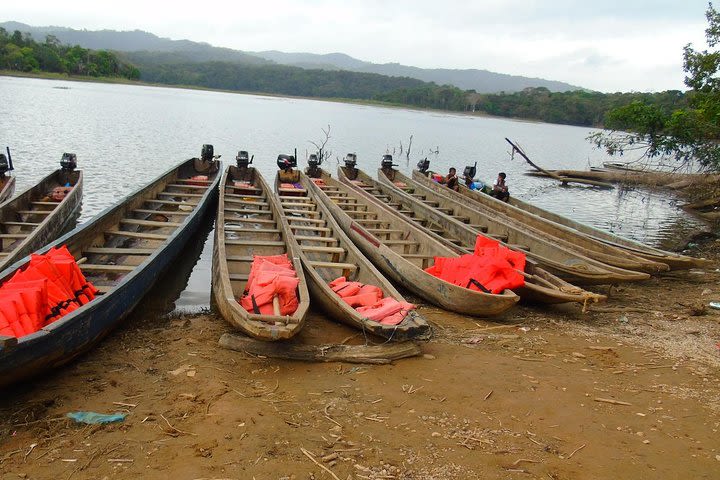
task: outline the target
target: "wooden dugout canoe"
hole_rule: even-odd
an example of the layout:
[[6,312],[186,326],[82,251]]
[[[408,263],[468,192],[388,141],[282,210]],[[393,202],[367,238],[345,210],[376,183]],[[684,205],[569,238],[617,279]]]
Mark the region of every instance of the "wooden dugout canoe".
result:
[[[83,189],[83,176],[81,171],[58,169],[8,202],[0,205],[0,272],[20,259],[53,241],[75,221],[81,205]],[[68,184],[73,187],[61,201],[52,201],[49,196],[53,189]]]
[[543,218],[508,204],[491,196],[477,193],[464,186],[457,192],[449,189],[435,182],[418,171],[414,171],[412,179],[423,186],[434,190],[452,198],[465,199],[469,207],[495,215],[497,219],[504,218],[507,223],[516,222],[529,231],[533,232],[538,236],[545,236],[554,243],[584,256],[605,264],[628,270],[655,274],[669,270],[669,266],[637,256],[627,251],[599,241],[582,234],[568,227],[547,221]]
[[6,175],[0,179],[0,204],[9,200],[12,196],[14,192],[15,188],[16,180],[15,176],[11,175]]
[[[378,175],[379,181],[376,181],[362,171],[345,167],[338,167],[338,179],[354,188],[359,192],[374,198],[385,207],[397,214],[402,215],[459,254],[473,253],[478,231],[459,221],[438,211],[408,194],[392,187],[389,179],[379,170]],[[567,282],[541,268],[531,259],[527,259],[525,271],[525,286],[515,290],[522,300],[550,304],[573,302],[584,304],[604,300],[605,296],[586,291]]]
[[[303,328],[309,305],[309,295],[303,269],[297,250],[289,239],[288,228],[274,194],[258,170],[252,167],[242,168],[230,165],[225,171],[222,178],[215,230],[215,240],[213,254],[213,297],[222,316],[235,327],[255,338],[269,341],[290,339]],[[254,255],[266,256],[286,253],[299,279],[297,293],[299,305],[292,315],[282,316],[277,309],[273,315],[256,314],[248,311],[238,303],[245,290]],[[248,182],[249,186],[236,186],[235,182]]]
[[295,244],[303,263],[312,297],[332,318],[338,321],[389,340],[402,341],[430,336],[431,330],[429,324],[416,310],[411,310],[399,325],[385,325],[366,318],[337,295],[328,285],[332,280],[344,275],[348,281],[356,281],[366,285],[375,285],[383,291],[383,298],[390,297],[404,303],[404,298],[360,251],[339,226],[326,206],[322,202],[317,200],[317,193],[311,187],[309,177],[297,171],[297,182],[302,185],[303,189],[281,189],[277,178],[275,185],[291,233],[290,237]]
[[318,176],[324,180],[326,186],[321,188],[314,184],[309,185],[314,189],[318,199],[324,203],[347,235],[373,263],[391,279],[427,301],[451,311],[476,316],[492,316],[501,314],[516,304],[520,297],[508,289],[500,294],[490,294],[457,286],[433,276],[423,270],[431,264],[435,256],[455,256],[453,251],[404,219],[388,211],[363,195],[356,192],[350,187],[330,177],[327,172],[321,171]]
[[393,183],[394,187],[403,190],[439,211],[468,225],[479,232],[501,241],[509,247],[522,251],[544,269],[568,282],[578,285],[611,284],[623,282],[644,280],[650,278],[650,274],[634,271],[630,271],[596,261],[564,247],[557,242],[526,228],[514,221],[510,221],[497,214],[489,213],[485,209],[468,207],[472,202],[458,193],[439,185],[443,190],[426,187],[414,181],[397,170],[393,170],[395,177],[394,182],[402,182],[405,186],[401,188]]
[[[0,337],[0,387],[34,374],[45,372],[68,362],[96,344],[125,318],[182,251],[185,244],[200,224],[202,218],[217,197],[218,175],[210,173],[206,182],[188,181],[196,172],[191,159],[169,170],[146,186],[129,195],[118,204],[107,209],[89,221],[42,249],[39,253],[44,253],[52,247],[65,245],[79,262],[84,274],[100,291],[95,299],[36,332],[18,339],[14,337]],[[6,281],[30,260],[26,257],[0,273],[0,282]]]
[[[639,242],[585,224],[530,204],[512,196],[507,204],[479,192],[471,190],[462,184],[459,192],[474,200],[486,200],[485,196],[494,202],[503,203],[507,210],[519,210],[526,214],[531,214],[542,219],[548,224],[555,224],[574,230],[579,234],[584,235],[602,243],[627,251],[634,255],[651,261],[668,265],[670,269],[685,269],[705,266],[708,261],[658,249]],[[423,175],[419,172],[413,172],[413,178],[418,179]]]

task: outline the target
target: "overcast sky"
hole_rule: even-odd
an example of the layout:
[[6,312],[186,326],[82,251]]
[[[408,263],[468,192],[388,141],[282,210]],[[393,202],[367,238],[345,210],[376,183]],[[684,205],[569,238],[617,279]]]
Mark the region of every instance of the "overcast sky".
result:
[[705,49],[704,36],[707,1],[701,0],[584,0],[360,0],[353,2],[321,0],[261,0],[249,1],[197,0],[154,1],[149,0],[100,1],[94,0],[28,0],[3,3],[0,20],[13,20],[37,26],[55,25],[81,29],[145,30],[163,37],[207,42],[213,45],[251,51],[272,50],[319,53],[342,52],[362,60],[378,63],[395,62],[419,67],[474,68],[503,73],[557,80],[605,92],[683,89],[682,54],[684,45],[691,42],[697,50]]

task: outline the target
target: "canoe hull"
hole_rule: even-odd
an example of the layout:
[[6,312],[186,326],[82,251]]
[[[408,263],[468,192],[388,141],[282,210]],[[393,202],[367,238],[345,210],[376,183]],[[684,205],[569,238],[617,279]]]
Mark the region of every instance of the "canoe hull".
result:
[[[512,308],[520,298],[509,290],[501,294],[491,295],[460,287],[434,277],[380,241],[359,223],[354,220],[336,203],[326,196],[320,188],[313,184],[316,194],[325,204],[347,235],[360,249],[386,276],[422,298],[448,310],[475,316],[497,316]],[[393,224],[406,233],[416,235],[418,239],[422,239],[423,246],[434,245],[438,256],[454,256],[453,251],[440,244],[406,221],[387,212],[378,204],[367,199],[367,207],[381,215],[385,214],[384,221]],[[362,197],[354,193],[347,187],[324,174],[323,179],[329,184],[345,190],[358,199]]]
[[[37,332],[15,340],[4,337],[0,346],[0,387],[37,374],[42,374],[71,361],[91,348],[121,323],[170,266],[201,223],[202,219],[217,197],[218,176],[199,201],[197,206],[184,222],[182,227],[175,230],[158,250],[147,258],[142,265],[127,275],[113,289]],[[150,190],[165,179],[172,178],[181,169],[182,165],[167,172],[153,183],[129,196],[121,203],[106,210],[87,223],[68,233],[39,252],[44,253],[52,247],[81,242],[93,237],[105,224],[107,220],[124,213],[127,208],[133,208],[138,196]],[[16,270],[28,261],[27,257],[0,273],[0,281],[6,281]]]
[[581,234],[575,230],[553,222],[549,222],[541,217],[495,198],[469,189],[461,184],[457,192],[448,189],[434,182],[415,169],[412,179],[427,188],[432,188],[446,195],[465,199],[469,208],[484,209],[489,213],[503,218],[508,222],[518,222],[526,229],[534,231],[537,235],[541,235],[571,251],[605,264],[628,270],[654,274],[670,270],[666,264],[652,261],[637,256],[625,250],[614,247]]
[[[413,211],[413,215],[430,222],[452,239],[444,238],[425,227],[420,227],[426,230],[428,234],[441,241],[459,254],[472,253],[478,235],[477,231],[465,224],[435,209],[395,187],[380,168],[377,182],[361,171],[357,170],[358,179],[375,186],[396,203],[400,203],[402,208],[408,208]],[[606,297],[586,291],[563,280],[537,266],[533,260],[527,258],[526,265],[526,277],[525,286],[514,290],[521,297],[521,301],[534,303],[555,304],[573,302],[580,303],[595,302],[606,299]],[[338,176],[341,181],[353,187],[364,195],[371,196],[369,192],[364,191],[352,183],[345,168],[338,167]],[[403,215],[394,210],[384,203],[388,210],[398,215]]]
[[[391,326],[367,319],[339,297],[327,284],[343,272],[323,270],[325,278],[321,275],[319,267],[311,261],[309,254],[304,253],[300,244],[292,234],[293,240],[301,257],[308,282],[308,286],[313,300],[334,320],[388,340],[401,341],[429,337],[431,330],[426,320],[416,310],[411,310],[399,325]],[[335,238],[337,245],[346,250],[342,262],[354,264],[356,268],[349,280],[379,287],[383,292],[384,298],[390,297],[402,302],[406,301],[392,285],[360,251],[345,234],[323,202],[319,200],[307,176],[300,175],[299,181],[307,193],[307,197],[296,197],[309,199],[308,206],[320,214],[319,218],[325,221],[324,227],[330,230],[325,238]],[[285,216],[292,232],[291,221],[302,232],[302,218]],[[314,243],[305,237],[304,243]],[[276,192],[280,181],[276,180]]]
[[468,208],[468,200],[460,194],[440,185],[426,186],[398,172],[396,177],[424,196],[445,206],[451,211],[460,212],[469,220],[469,225],[483,233],[478,224],[488,230],[484,235],[505,236],[503,242],[523,252],[546,270],[568,282],[578,285],[596,285],[645,280],[651,277],[648,273],[626,270],[599,262],[567,249],[543,236],[527,230],[516,222],[504,220],[495,214],[491,214],[482,209]]
[[[300,281],[298,289],[299,303],[298,309],[289,317],[290,321],[284,316],[258,315],[248,312],[239,304],[238,299],[242,294],[242,288],[233,288],[228,263],[228,245],[226,245],[225,206],[232,208],[226,198],[226,190],[231,189],[228,182],[240,179],[237,167],[229,166],[224,172],[221,181],[221,189],[216,221],[213,254],[212,281],[212,293],[216,306],[224,319],[236,328],[256,339],[267,341],[287,340],[297,334],[303,328],[309,305],[309,295],[301,262],[297,253],[287,241],[287,235],[279,207],[270,188],[258,171],[253,168],[248,169],[242,174],[253,180],[254,186],[263,190],[268,206],[268,212],[272,212],[275,220],[271,225],[278,230],[277,237],[283,240],[284,244],[281,250],[287,254]],[[262,246],[250,247],[234,246],[235,255],[250,258],[254,255],[276,254],[282,252],[264,252]],[[232,220],[240,223],[253,223],[240,217]]]

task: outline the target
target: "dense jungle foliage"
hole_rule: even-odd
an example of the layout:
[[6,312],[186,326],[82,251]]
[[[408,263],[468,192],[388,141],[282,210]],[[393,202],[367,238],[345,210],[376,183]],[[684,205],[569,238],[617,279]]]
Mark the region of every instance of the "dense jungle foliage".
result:
[[57,38],[49,35],[44,43],[36,42],[27,34],[16,31],[10,35],[5,29],[0,28],[0,69],[28,72],[50,72],[97,77],[123,77],[137,80],[140,76],[140,72],[136,67],[120,61],[114,53],[102,50],[97,51],[85,49],[81,47],[61,45]]
[[697,51],[689,44],[684,48],[683,69],[686,74],[685,83],[690,89],[685,96],[685,103],[674,108],[665,108],[651,102],[638,100],[613,108],[606,114],[604,127],[613,131],[595,133],[588,138],[598,147],[604,149],[610,154],[621,155],[626,152],[635,151],[647,157],[672,157],[681,165],[697,162],[701,166],[710,170],[720,171],[720,62],[720,14],[710,3],[706,12],[708,26],[705,31],[707,44],[712,50]]

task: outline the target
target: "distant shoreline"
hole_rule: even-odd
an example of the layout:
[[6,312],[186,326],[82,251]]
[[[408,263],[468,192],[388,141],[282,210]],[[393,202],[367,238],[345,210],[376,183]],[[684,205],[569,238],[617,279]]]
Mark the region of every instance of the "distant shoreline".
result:
[[112,84],[130,85],[205,91],[279,98],[299,99],[359,105],[432,112],[439,112],[449,114],[502,119],[536,123],[544,123],[536,120],[496,116],[481,112],[453,111],[370,100],[327,97],[312,97],[250,91],[231,90],[189,85],[175,85],[147,82],[119,77],[102,77],[80,76],[49,72],[23,72],[0,69],[0,76],[52,80],[60,80],[76,82]]

